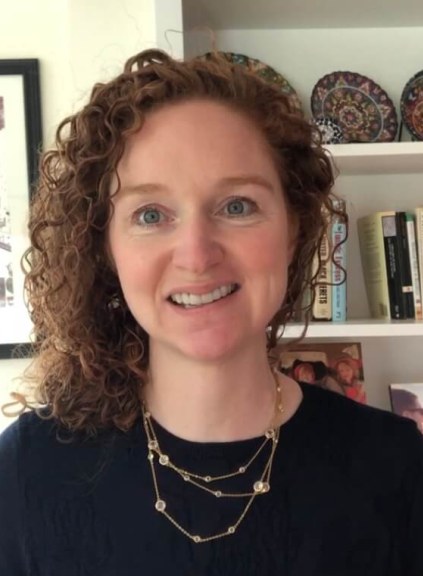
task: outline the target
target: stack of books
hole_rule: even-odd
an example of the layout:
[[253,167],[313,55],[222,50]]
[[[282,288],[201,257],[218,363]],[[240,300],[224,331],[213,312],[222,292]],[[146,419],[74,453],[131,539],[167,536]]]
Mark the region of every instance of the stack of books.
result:
[[375,318],[394,319],[413,319],[422,320],[423,256],[423,207],[419,207],[412,211],[380,211],[358,219],[357,223],[362,266],[371,316]]
[[314,290],[314,295],[309,292],[305,295],[308,301],[313,300],[312,309],[312,321],[345,321],[347,317],[347,281],[346,283],[348,222],[345,201],[338,198],[331,202],[337,213],[329,218],[327,229],[319,248],[316,252],[313,262],[311,272],[312,277],[318,272],[317,280]]

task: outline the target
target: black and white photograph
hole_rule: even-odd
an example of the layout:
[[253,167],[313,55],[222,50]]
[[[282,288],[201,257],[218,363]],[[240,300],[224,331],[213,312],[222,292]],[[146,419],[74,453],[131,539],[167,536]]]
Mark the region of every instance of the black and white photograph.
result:
[[423,383],[398,383],[389,385],[391,404],[393,412],[407,418],[411,419],[415,421],[421,433],[423,434]]
[[39,65],[37,59],[22,59],[18,60],[0,60],[0,358],[10,357],[18,345],[30,342],[31,323],[24,301],[23,278],[21,267],[21,259],[28,245],[27,230],[27,218],[32,185],[36,179],[38,157],[41,146],[41,124],[39,74]]

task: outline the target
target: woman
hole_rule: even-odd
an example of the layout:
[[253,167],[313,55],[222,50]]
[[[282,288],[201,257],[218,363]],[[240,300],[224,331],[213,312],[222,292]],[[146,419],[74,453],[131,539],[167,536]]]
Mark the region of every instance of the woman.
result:
[[95,86],[87,107],[61,124],[55,149],[44,156],[39,187],[32,210],[26,286],[39,343],[34,375],[40,409],[23,414],[0,438],[0,572],[9,575],[253,575],[326,576],[330,574],[414,575],[422,574],[423,442],[413,423],[296,381],[272,371],[269,359],[278,327],[286,325],[308,281],[307,270],[324,231],[323,206],[331,210],[332,167],[308,124],[291,111],[286,97],[277,89],[219,57],[178,63],[159,51],[147,51],[129,60],[123,74],[109,83]]
[[341,385],[347,397],[359,402],[366,403],[366,394],[363,382],[360,379],[360,365],[357,360],[349,356],[343,356],[335,360],[333,367],[338,377],[340,385]]

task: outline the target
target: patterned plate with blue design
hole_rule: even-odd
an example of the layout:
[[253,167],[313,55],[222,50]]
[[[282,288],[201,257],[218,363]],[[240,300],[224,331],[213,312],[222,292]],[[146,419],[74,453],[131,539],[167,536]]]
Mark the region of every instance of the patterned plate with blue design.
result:
[[331,117],[340,128],[345,142],[389,142],[395,140],[398,129],[398,122],[395,107],[386,92],[377,84],[366,76],[348,71],[337,71],[326,75],[317,82],[313,89],[311,99],[311,107],[314,118]]
[[401,98],[401,113],[403,121],[409,131],[416,140],[423,140],[423,70],[412,77],[407,83],[403,90]]
[[[297,93],[287,80],[282,75],[266,64],[257,59],[252,58],[242,54],[227,52],[219,52],[219,54],[232,63],[241,65],[247,67],[252,72],[269,82],[275,84],[280,87],[281,91],[287,96],[290,102],[293,112],[303,116],[303,112],[302,105]],[[209,58],[211,53],[206,53],[203,58]]]

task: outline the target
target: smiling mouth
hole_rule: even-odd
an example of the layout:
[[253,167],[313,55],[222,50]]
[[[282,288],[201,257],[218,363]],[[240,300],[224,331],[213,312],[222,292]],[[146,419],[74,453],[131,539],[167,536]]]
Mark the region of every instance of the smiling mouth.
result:
[[238,284],[229,284],[228,285],[224,285],[210,292],[204,294],[180,293],[172,294],[168,299],[168,301],[177,306],[185,308],[196,308],[211,304],[235,293],[240,287]]

